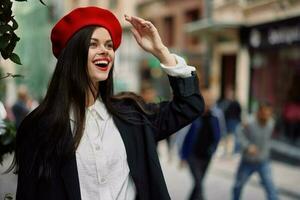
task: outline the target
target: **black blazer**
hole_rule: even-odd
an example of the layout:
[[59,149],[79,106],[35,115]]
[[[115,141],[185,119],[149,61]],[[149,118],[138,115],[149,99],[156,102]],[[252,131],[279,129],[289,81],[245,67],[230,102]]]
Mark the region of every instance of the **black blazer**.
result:
[[[191,122],[203,112],[204,107],[204,103],[199,91],[197,77],[194,75],[187,78],[181,78],[169,77],[174,96],[172,101],[159,104],[160,108],[160,112],[150,115],[144,115],[151,123],[137,124],[133,125],[117,117],[112,117],[122,137],[126,150],[128,163],[131,175],[135,184],[137,191],[137,199],[146,200],[161,200],[170,199],[161,168],[156,149],[156,142],[165,138]],[[54,172],[48,181],[38,179],[38,172],[28,173],[24,169],[28,168],[32,162],[33,154],[37,138],[36,136],[38,131],[44,131],[45,124],[36,124],[30,120],[30,114],[23,122],[27,126],[21,126],[17,134],[17,144],[27,145],[22,147],[25,151],[20,152],[20,158],[18,177],[18,182],[16,200],[81,200],[79,181],[75,155],[72,155],[70,159],[57,159]],[[124,106],[131,110],[137,110],[131,105],[121,104],[117,106]],[[70,139],[72,139],[71,130],[69,130]]]

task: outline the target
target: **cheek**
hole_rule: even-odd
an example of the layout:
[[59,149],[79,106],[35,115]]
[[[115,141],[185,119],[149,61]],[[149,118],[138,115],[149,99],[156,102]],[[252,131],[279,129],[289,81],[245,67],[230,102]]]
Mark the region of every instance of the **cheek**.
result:
[[90,49],[88,52],[88,61],[90,61],[91,62],[95,54],[93,51],[93,50]]
[[114,63],[115,57],[115,52],[113,50],[111,53],[110,51],[110,55],[109,53],[111,60],[112,58],[112,62],[110,63]]

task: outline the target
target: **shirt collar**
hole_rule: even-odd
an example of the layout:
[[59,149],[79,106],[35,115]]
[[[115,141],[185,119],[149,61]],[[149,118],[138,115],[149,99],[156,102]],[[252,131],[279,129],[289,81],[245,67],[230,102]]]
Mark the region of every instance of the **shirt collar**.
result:
[[101,119],[106,120],[109,118],[109,113],[108,113],[106,108],[103,102],[98,99],[97,99],[94,104],[88,107],[87,106],[87,110],[92,112],[95,111],[96,111],[96,113]]
[[[86,116],[88,112],[93,112],[93,109],[99,117],[104,120],[107,120],[109,117],[110,116],[103,102],[98,99],[97,99],[94,104],[86,108]],[[71,108],[69,116],[70,116],[70,120],[74,122],[75,122],[75,119],[74,110]]]

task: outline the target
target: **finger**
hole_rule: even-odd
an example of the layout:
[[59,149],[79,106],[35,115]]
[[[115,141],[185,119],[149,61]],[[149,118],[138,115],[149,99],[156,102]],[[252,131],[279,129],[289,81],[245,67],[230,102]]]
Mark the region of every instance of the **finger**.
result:
[[146,20],[142,18],[136,16],[132,16],[132,19],[137,21],[141,23],[145,22]]
[[143,24],[143,28],[146,28],[150,30],[155,30],[156,29],[154,25],[149,21],[146,21],[141,24]]
[[141,22],[132,16],[124,15],[125,16],[125,20],[129,22],[134,28],[140,32],[141,32],[141,31],[143,28],[143,26]]
[[134,25],[135,23],[136,25],[141,23],[142,22],[135,17],[133,16],[123,15],[125,16],[125,20],[129,22]]
[[138,24],[136,20],[134,20],[132,16],[124,15],[125,16],[125,20],[132,24],[135,28],[139,25]]
[[131,16],[130,19],[131,21],[137,24],[142,24],[142,25],[146,24],[152,26],[154,25],[151,23],[151,22],[139,17],[135,16]]
[[130,22],[130,24],[132,20],[131,16],[130,16],[126,14],[124,16],[126,21]]
[[139,33],[135,28],[131,28],[131,31],[133,35],[138,43],[139,45],[141,42],[141,38]]
[[147,21],[141,18],[134,16],[132,16],[131,19],[131,21],[137,25],[142,25],[149,24],[149,21]]
[[125,20],[131,23],[134,28],[141,34],[143,32],[148,30],[153,31],[155,30],[155,28],[153,24],[149,21],[147,21],[141,18],[134,16],[123,15],[125,16]]
[[145,28],[151,28],[151,24],[147,21],[143,22],[141,22],[142,27]]

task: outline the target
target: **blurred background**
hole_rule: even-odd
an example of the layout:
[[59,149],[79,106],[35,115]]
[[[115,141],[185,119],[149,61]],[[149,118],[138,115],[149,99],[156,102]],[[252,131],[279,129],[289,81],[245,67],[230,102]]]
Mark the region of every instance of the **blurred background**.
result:
[[[124,14],[139,16],[151,21],[157,28],[163,40],[171,51],[184,57],[188,64],[196,67],[199,78],[200,87],[209,89],[216,100],[224,99],[227,88],[234,90],[234,97],[240,104],[242,121],[255,111],[260,101],[269,101],[273,107],[276,124],[271,143],[275,183],[278,187],[281,199],[300,199],[300,50],[300,0],[45,0],[46,7],[37,0],[31,0],[26,2],[19,2],[13,1],[13,12],[19,25],[17,33],[21,40],[17,43],[16,52],[20,57],[23,65],[19,66],[8,60],[0,59],[0,72],[2,77],[7,73],[21,74],[23,78],[6,78],[0,80],[0,99],[6,111],[5,119],[13,122],[17,120],[12,108],[21,99],[25,100],[28,111],[34,109],[45,94],[48,83],[55,66],[56,60],[52,54],[49,36],[52,27],[59,18],[74,8],[80,6],[94,5],[111,9],[118,17],[123,27],[123,36],[121,45],[117,52],[115,72],[115,92],[129,90],[141,94],[146,100],[158,102],[170,98],[171,93],[167,78],[160,68],[158,60],[148,54],[138,47],[130,31],[130,25],[124,21]],[[223,157],[222,148],[218,148],[216,155],[206,179],[205,187],[208,199],[230,199],[231,188],[239,156]],[[192,181],[187,169],[178,168],[177,147],[172,147],[171,152],[163,142],[159,148],[163,168],[172,199],[186,199],[191,188]],[[258,179],[255,176],[245,190],[244,199],[265,199]],[[6,193],[15,193],[15,176],[1,174],[0,183],[0,200],[4,197]],[[7,155],[1,168],[5,168],[11,160],[11,156]]]

